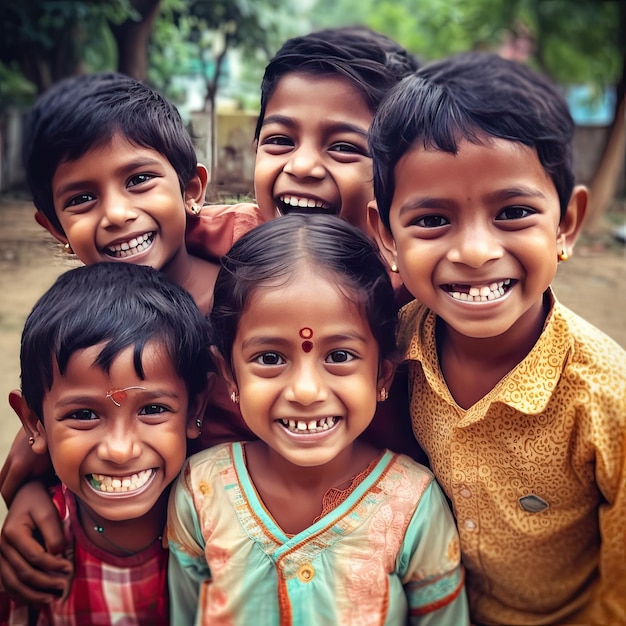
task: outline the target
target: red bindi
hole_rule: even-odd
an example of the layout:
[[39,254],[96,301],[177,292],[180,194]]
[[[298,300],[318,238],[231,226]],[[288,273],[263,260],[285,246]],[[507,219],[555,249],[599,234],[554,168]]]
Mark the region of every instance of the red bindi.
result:
[[299,336],[306,340],[301,343],[302,350],[306,353],[310,352],[313,348],[313,344],[310,340],[313,335],[313,330],[308,327],[303,327],[299,332]]

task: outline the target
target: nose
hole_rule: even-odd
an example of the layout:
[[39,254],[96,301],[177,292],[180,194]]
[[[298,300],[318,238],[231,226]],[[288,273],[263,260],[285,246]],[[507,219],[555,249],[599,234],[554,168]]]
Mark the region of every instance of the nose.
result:
[[307,359],[307,361],[294,367],[285,390],[285,397],[289,402],[293,402],[303,406],[309,406],[315,403],[325,401],[328,397],[328,389],[324,381],[323,374],[319,371],[315,363],[311,362]]
[[134,220],[137,216],[137,212],[131,205],[128,199],[119,194],[109,194],[107,197],[101,200],[103,209],[103,225],[106,227],[110,226],[119,227],[130,221]]
[[311,178],[320,179],[324,178],[326,174],[326,170],[321,160],[320,151],[314,146],[306,144],[301,144],[290,155],[283,169],[284,172],[298,178]]
[[116,423],[106,432],[98,447],[98,454],[101,459],[120,465],[125,464],[139,457],[141,453],[141,444],[135,428],[129,428],[128,423],[124,420],[115,420]]
[[461,229],[449,249],[447,257],[449,261],[466,265],[473,268],[479,268],[488,262],[503,257],[503,250],[497,236],[487,224],[483,225],[473,225],[471,228]]

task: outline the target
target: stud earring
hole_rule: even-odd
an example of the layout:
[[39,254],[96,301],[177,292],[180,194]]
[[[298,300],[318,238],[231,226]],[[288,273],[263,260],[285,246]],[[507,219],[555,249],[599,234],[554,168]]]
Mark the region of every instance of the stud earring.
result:
[[35,442],[35,438],[33,436],[29,436],[28,441],[29,446],[33,446]]
[[230,395],[230,398],[233,404],[238,404],[239,402],[239,397],[236,391],[232,391]]
[[380,389],[379,396],[381,402],[382,402],[386,401],[388,397],[388,393],[385,387],[384,387]]
[[557,256],[559,262],[564,262],[568,260],[569,256],[568,252],[564,247],[559,254]]
[[197,216],[199,215],[201,211],[201,207],[194,201],[193,200],[190,207],[190,211],[193,216]]
[[66,254],[70,255],[74,254],[74,252],[70,244],[69,243],[65,243],[63,246],[63,249]]
[[195,421],[196,428],[197,427],[200,431],[202,428],[202,420],[199,418],[198,417]]
[[393,273],[398,273],[398,268],[396,262],[392,263],[390,268]]

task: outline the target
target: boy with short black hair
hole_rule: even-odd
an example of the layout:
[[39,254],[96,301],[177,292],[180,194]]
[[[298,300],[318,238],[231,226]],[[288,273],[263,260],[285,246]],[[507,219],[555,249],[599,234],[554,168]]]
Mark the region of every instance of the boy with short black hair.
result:
[[61,276],[36,304],[26,322],[22,337],[21,360],[22,391],[12,391],[8,400],[22,422],[34,453],[50,455],[54,469],[62,484],[52,487],[52,497],[62,520],[74,570],[62,597],[40,608],[12,603],[6,595],[0,596],[0,624],[46,623],[111,624],[130,620],[135,624],[169,624],[167,577],[168,552],[162,544],[169,488],[186,458],[186,437],[196,438],[201,429],[206,389],[206,377],[210,368],[208,324],[189,294],[152,268],[131,264],[101,263],[70,270]]
[[626,624],[626,352],[612,340],[559,303],[550,287],[558,265],[571,255],[586,210],[587,189],[575,185],[572,164],[573,122],[563,97],[552,83],[521,65],[487,53],[467,53],[425,66],[392,90],[375,115],[371,136],[380,239],[396,257],[401,277],[416,300],[402,309],[400,336],[409,365],[412,422],[415,436],[428,455],[432,469],[451,501],[458,524],[472,619],[483,624]]

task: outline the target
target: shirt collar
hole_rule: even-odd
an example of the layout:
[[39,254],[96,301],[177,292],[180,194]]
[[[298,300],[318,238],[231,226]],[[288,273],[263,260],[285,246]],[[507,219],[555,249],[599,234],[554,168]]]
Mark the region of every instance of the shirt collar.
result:
[[[538,414],[544,411],[559,381],[572,347],[572,340],[570,334],[564,330],[561,308],[552,290],[548,289],[546,293],[549,305],[549,312],[541,335],[535,345],[525,358],[484,397],[466,411],[466,415],[472,414],[476,418],[484,414],[493,402],[502,402],[523,413],[530,414]],[[449,391],[440,370],[437,353],[435,333],[437,316],[416,300],[404,306],[400,313],[402,322],[399,337],[399,343],[405,360],[417,361],[421,364],[424,375],[432,389],[451,404],[456,404]]]

